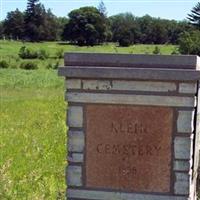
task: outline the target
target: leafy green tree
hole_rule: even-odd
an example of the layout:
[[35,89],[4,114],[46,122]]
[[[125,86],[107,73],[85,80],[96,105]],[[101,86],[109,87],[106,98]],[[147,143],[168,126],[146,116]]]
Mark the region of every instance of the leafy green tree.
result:
[[138,33],[139,29],[138,24],[135,17],[130,13],[123,13],[125,14],[120,14],[110,17],[111,29],[113,33],[113,41],[115,42],[119,42],[119,45],[122,46],[128,46],[138,41]]
[[64,17],[58,17],[56,18],[57,30],[57,38],[56,36],[57,40],[62,40],[63,35],[63,31],[65,27],[68,22],[68,18]]
[[196,6],[191,10],[191,14],[188,14],[188,18],[190,21],[192,25],[193,23],[193,25],[198,27],[199,30],[200,28],[200,2],[198,2]]
[[72,41],[70,42],[76,43],[79,45],[91,45],[98,44],[104,41],[105,41],[106,37],[106,24],[104,19],[98,9],[94,7],[84,7],[74,10],[69,13],[69,22],[66,24],[63,35],[65,40]]
[[179,50],[181,54],[189,54],[200,55],[200,31],[193,31],[191,32],[186,32],[182,33],[179,39]]
[[14,11],[12,11],[8,13],[6,18],[4,22],[4,31],[5,35],[11,39],[17,39],[15,40],[21,39],[23,38],[24,32],[24,14],[17,9]]
[[169,39],[168,36],[167,27],[166,25],[168,21],[167,20],[157,19],[153,19],[152,30],[151,34],[152,38],[152,42],[155,44],[161,44],[168,43]]

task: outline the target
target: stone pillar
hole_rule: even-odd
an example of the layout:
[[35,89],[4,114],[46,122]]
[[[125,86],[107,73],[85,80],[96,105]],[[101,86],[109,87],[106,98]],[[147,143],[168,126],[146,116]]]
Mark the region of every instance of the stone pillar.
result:
[[196,200],[197,196],[196,191],[200,144],[200,87],[199,83],[200,77],[200,58],[196,56],[175,56],[104,54],[69,53],[65,55],[65,66],[59,69],[59,75],[66,77],[66,98],[68,102],[67,123],[69,128],[68,135],[68,151],[67,184],[67,196],[69,200],[156,200]]

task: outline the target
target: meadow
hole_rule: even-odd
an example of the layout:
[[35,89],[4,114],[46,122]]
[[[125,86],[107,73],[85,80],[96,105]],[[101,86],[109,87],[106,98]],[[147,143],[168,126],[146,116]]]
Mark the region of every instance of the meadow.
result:
[[[125,53],[134,54],[132,53],[139,54],[152,54],[157,46],[159,49],[161,54],[172,54],[173,52],[177,52],[177,46],[173,45],[133,45],[129,47],[119,47],[115,45],[117,44],[111,43],[89,47],[80,47],[60,42],[61,43],[55,42],[28,43],[27,41],[26,43],[14,41],[6,41],[0,40],[0,60],[6,60],[9,64],[9,68],[19,68],[20,64],[24,62],[29,61],[33,62],[37,64],[39,69],[56,68],[63,63],[63,58],[61,58],[57,55],[61,52],[80,52],[103,53]],[[18,56],[20,48],[24,46],[34,51],[44,50],[48,54],[48,58],[44,59],[45,60],[39,59],[22,59]]]
[[[53,42],[37,43],[26,43],[11,41],[0,41],[0,60],[7,60],[10,66],[6,69],[0,69],[0,149],[1,153],[0,160],[0,199],[5,200],[42,200],[46,199],[51,200],[60,200],[65,198],[65,177],[66,155],[66,131],[65,121],[67,105],[64,101],[64,79],[57,76],[57,70],[48,68],[49,63],[55,63],[59,61],[59,65],[63,65],[63,59],[56,57],[56,52],[61,49],[65,52],[88,52],[139,53],[152,54],[156,45],[136,45],[125,48],[117,47],[113,44],[106,44],[102,46],[86,47],[81,47]],[[49,58],[44,60],[36,59],[31,61],[37,62],[39,69],[35,70],[26,70],[18,69],[20,62],[24,61],[18,57],[19,48],[24,45],[36,50],[45,49],[49,54]],[[170,54],[178,47],[171,45],[157,45],[160,49],[162,54]]]

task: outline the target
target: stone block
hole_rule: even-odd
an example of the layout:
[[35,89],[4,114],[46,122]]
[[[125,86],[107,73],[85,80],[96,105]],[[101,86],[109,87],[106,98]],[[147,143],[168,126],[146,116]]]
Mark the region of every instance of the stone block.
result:
[[178,132],[183,133],[192,133],[194,129],[194,111],[179,111],[178,114],[177,129]]
[[187,160],[189,161],[185,161],[178,160],[174,161],[174,170],[177,171],[189,171],[191,167],[191,161]]
[[79,166],[68,166],[67,175],[67,184],[70,186],[81,186],[82,184],[82,168]]
[[83,108],[79,106],[71,106],[68,108],[67,123],[69,127],[82,127],[83,125]]
[[187,173],[181,173],[177,172],[176,174],[175,172],[175,184],[174,188],[175,194],[184,195],[190,194],[189,193],[190,188],[189,183],[189,174]]
[[110,90],[112,86],[111,85],[111,81],[101,80],[84,80],[82,81],[83,85],[83,89],[94,90]]
[[117,90],[122,90],[139,91],[156,92],[169,92],[176,91],[176,84],[172,82],[160,82],[142,81],[120,81],[116,80],[118,81],[113,81],[112,84],[113,85],[112,89]]
[[84,133],[81,131],[69,131],[68,138],[68,150],[71,152],[83,152],[84,148]]
[[195,94],[197,91],[197,84],[195,83],[180,83],[179,86],[179,92],[182,93]]
[[189,193],[189,182],[185,182],[181,181],[183,182],[177,181],[179,182],[175,182],[174,191],[175,194],[182,195],[188,195]]
[[67,79],[66,82],[66,88],[69,89],[81,89],[81,80],[79,79]]
[[141,95],[121,94],[115,94],[85,93],[68,92],[66,95],[66,99],[70,102],[92,103],[96,103],[117,104],[124,104],[145,105],[163,106],[178,107],[193,107],[196,105],[196,101],[195,97],[188,97],[168,96],[147,95]]
[[67,192],[69,198],[74,198],[81,199],[86,200],[84,199],[90,200],[88,199],[108,200],[187,200],[189,199],[185,196],[175,196],[163,195],[145,194],[131,193],[115,192],[97,191],[86,190],[68,189]]
[[174,146],[174,151],[175,151],[174,153],[175,159],[190,159],[191,157],[192,151],[192,147],[191,138],[187,137],[175,137]]
[[82,163],[84,159],[84,157],[82,153],[69,153],[68,156],[68,161],[71,162],[78,163]]

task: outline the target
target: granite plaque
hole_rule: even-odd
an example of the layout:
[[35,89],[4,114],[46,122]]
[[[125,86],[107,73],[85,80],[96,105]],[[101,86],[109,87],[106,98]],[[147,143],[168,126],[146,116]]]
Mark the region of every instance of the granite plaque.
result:
[[98,188],[115,189],[125,191],[148,192],[155,192],[170,193],[171,171],[172,132],[173,124],[173,109],[167,107],[133,106],[107,105],[94,105],[86,105],[86,170],[86,186],[89,188]]

